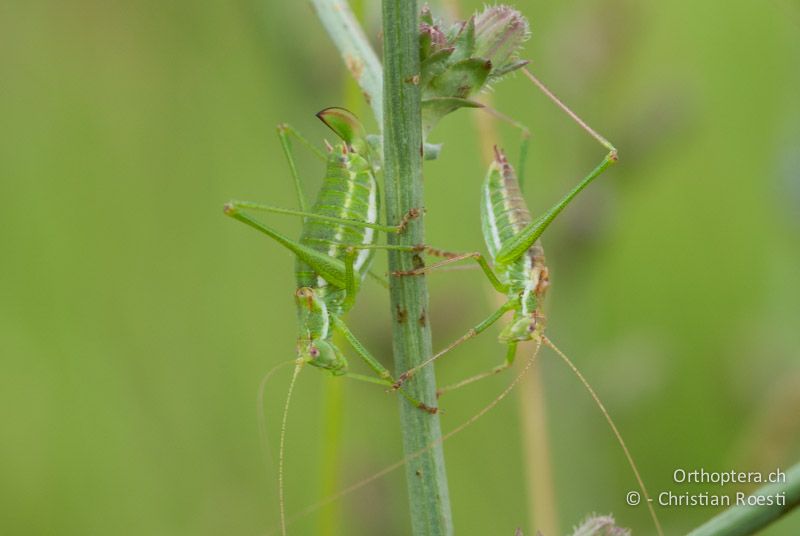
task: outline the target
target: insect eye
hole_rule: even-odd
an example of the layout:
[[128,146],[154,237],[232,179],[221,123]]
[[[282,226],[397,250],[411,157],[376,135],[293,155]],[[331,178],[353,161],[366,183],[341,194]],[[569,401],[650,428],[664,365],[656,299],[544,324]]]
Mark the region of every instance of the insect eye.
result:
[[309,354],[314,358],[318,357],[320,352],[319,353],[319,349],[315,347],[311,347],[310,351],[309,349]]

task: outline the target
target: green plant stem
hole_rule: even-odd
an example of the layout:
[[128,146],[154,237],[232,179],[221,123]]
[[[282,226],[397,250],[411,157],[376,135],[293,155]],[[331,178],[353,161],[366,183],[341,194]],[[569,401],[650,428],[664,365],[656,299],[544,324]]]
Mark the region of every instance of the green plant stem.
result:
[[[322,411],[323,416],[322,437],[320,457],[320,496],[327,497],[336,493],[341,487],[342,432],[344,409],[344,402],[343,383],[340,378],[331,376],[325,379],[323,398],[324,401]],[[320,510],[317,521],[317,534],[321,536],[333,536],[341,533],[341,513],[340,504],[333,503]]]
[[[419,66],[417,0],[382,0],[384,67],[384,168],[388,222],[398,222],[411,208],[423,208],[421,106],[418,82]],[[401,373],[416,366],[432,354],[426,281],[424,277],[391,277],[390,295],[393,324],[393,350],[396,370]],[[442,446],[438,445],[406,464],[406,471],[413,534],[417,536],[452,535],[452,522]],[[405,455],[414,453],[438,441],[441,433],[438,415],[428,414],[400,399],[400,413]],[[406,385],[412,396],[431,406],[436,405],[434,367],[424,367]],[[389,272],[413,270],[423,263],[418,254],[398,251],[389,251]],[[405,233],[389,236],[390,243],[408,245],[424,243],[423,217],[411,221]]]
[[785,472],[785,481],[767,485],[754,492],[751,496],[770,496],[774,497],[778,494],[785,494],[785,505],[761,506],[736,506],[729,509],[692,531],[688,536],[743,536],[755,533],[789,512],[800,504],[800,464],[797,464]]
[[346,66],[358,83],[364,96],[371,107],[380,129],[383,123],[383,101],[382,70],[380,62],[346,0],[310,0],[318,17],[340,53]]

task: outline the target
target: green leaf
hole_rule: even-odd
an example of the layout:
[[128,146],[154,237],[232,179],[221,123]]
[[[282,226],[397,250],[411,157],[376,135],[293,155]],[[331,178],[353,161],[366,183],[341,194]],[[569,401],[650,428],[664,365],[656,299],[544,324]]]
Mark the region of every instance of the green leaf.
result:
[[467,59],[473,56],[475,48],[475,18],[473,16],[464,23],[459,31],[451,41],[456,50],[453,56],[453,61],[458,61]]
[[492,69],[491,61],[481,58],[470,58],[453,64],[445,71],[430,81],[427,93],[442,97],[449,97],[466,98],[480,90],[486,81]]
[[455,97],[435,97],[426,99],[422,101],[422,114],[423,132],[427,135],[441,118],[454,111],[461,108],[483,108],[481,103],[467,99]]
[[489,76],[493,79],[501,77],[513,71],[523,67],[531,62],[528,60],[516,60],[501,67],[493,69]]
[[421,64],[421,76],[420,83],[424,93],[427,86],[433,78],[443,73],[447,69],[451,57],[455,49],[451,47],[442,49],[430,55],[423,60]]

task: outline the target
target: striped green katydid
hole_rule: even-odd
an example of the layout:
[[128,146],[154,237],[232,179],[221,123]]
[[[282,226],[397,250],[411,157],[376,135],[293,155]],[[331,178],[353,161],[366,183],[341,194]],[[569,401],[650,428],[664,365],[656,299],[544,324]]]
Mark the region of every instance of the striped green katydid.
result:
[[506,295],[506,300],[498,309],[456,341],[418,366],[401,374],[393,387],[400,388],[418,369],[429,365],[460,344],[478,335],[500,319],[506,312],[513,312],[513,318],[500,333],[499,341],[507,345],[505,361],[490,370],[470,377],[438,390],[439,395],[501,372],[513,364],[519,342],[532,340],[537,342],[537,349],[542,342],[551,348],[572,370],[587,390],[602,413],[621,447],[642,491],[650,514],[659,535],[663,533],[646,488],[634,460],[613,420],[599,397],[586,379],[567,356],[544,335],[543,299],[550,280],[539,237],[561,211],[589,184],[617,160],[616,151],[612,149],[598,166],[557,203],[538,218],[533,221],[521,193],[519,182],[513,168],[502,151],[495,146],[494,157],[483,185],[481,199],[482,230],[494,269],[480,253],[446,254],[449,258],[435,264],[408,272],[396,272],[395,276],[414,276],[462,260],[475,260],[496,290]]
[[[481,215],[483,235],[494,269],[480,252],[457,253],[438,252],[447,258],[440,262],[408,272],[395,272],[394,276],[415,276],[463,260],[475,260],[495,289],[506,296],[506,300],[499,308],[457,340],[416,367],[401,374],[393,387],[398,388],[418,370],[432,363],[460,344],[478,335],[499,320],[506,312],[514,311],[513,320],[500,332],[500,341],[508,346],[504,363],[486,372],[439,390],[440,394],[502,371],[513,364],[519,342],[543,338],[544,320],[542,303],[549,279],[543,251],[539,238],[547,228],[584,188],[617,161],[617,151],[610,143],[589,129],[609,150],[601,162],[568,193],[558,202],[536,219],[532,219],[521,193],[520,183],[514,170],[502,150],[496,147],[481,193]],[[583,122],[554,96],[544,88],[553,99],[584,127]],[[526,137],[523,142],[523,151],[527,142]]]
[[[292,252],[296,258],[295,270],[297,286],[295,297],[299,327],[295,367],[284,407],[281,428],[278,472],[281,530],[286,534],[286,520],[284,504],[283,469],[286,426],[289,406],[296,379],[303,365],[308,364],[328,371],[335,376],[344,376],[389,387],[395,382],[390,373],[364,346],[349,329],[342,318],[353,306],[357,292],[369,269],[375,249],[405,248],[376,244],[377,231],[400,233],[420,211],[412,210],[395,226],[379,224],[380,194],[376,176],[380,167],[376,151],[356,117],[345,109],[329,108],[316,115],[343,140],[334,146],[329,146],[327,155],[316,151],[326,162],[326,175],[314,206],[308,209],[294,162],[288,135],[293,135],[308,146],[312,146],[294,130],[284,124],[278,131],[294,180],[301,210],[291,210],[249,202],[233,201],[226,204],[224,210],[226,214],[265,234]],[[246,211],[257,211],[302,216],[304,220],[301,237],[297,242],[251,217]],[[351,373],[342,350],[332,341],[335,330],[341,333],[360,357],[374,372],[373,376]],[[429,413],[436,413],[437,409],[427,405],[401,390],[401,394],[414,406]]]
[[[326,175],[314,206],[308,209],[293,159],[288,134],[295,136],[307,145],[311,145],[289,126],[279,126],[279,135],[294,178],[301,210],[290,210],[251,202],[231,201],[224,206],[226,214],[265,234],[291,251],[296,257],[296,275],[297,287],[295,294],[299,326],[297,356],[299,364],[307,364],[356,379],[389,386],[394,382],[389,371],[374,358],[350,331],[341,317],[352,308],[358,290],[369,269],[375,249],[393,247],[376,244],[377,231],[401,233],[409,220],[417,216],[418,211],[411,211],[397,226],[379,224],[380,194],[376,177],[379,167],[375,152],[356,117],[345,109],[329,108],[316,115],[343,140],[330,148],[327,155],[316,152],[326,160]],[[246,211],[258,211],[303,216],[304,222],[301,236],[298,242],[252,218]],[[376,375],[366,376],[349,372],[347,360],[332,339],[334,331],[339,331]],[[437,411],[403,393],[413,405],[430,412]]]
[[[399,388],[420,369],[431,364],[454,348],[484,331],[509,312],[513,312],[513,318],[500,333],[499,340],[508,347],[504,361],[491,369],[438,390],[439,395],[501,372],[513,365],[518,344],[524,341],[544,342],[572,369],[599,407],[623,450],[642,491],[658,534],[663,534],[661,527],[638,469],[619,431],[595,391],[569,358],[544,335],[543,299],[549,283],[549,276],[540,239],[545,230],[579,193],[618,160],[617,150],[610,142],[590,127],[523,66],[519,70],[575,122],[608,151],[599,164],[559,201],[537,218],[533,219],[522,196],[520,180],[502,150],[496,147],[481,192],[481,216],[483,236],[491,259],[491,264],[480,252],[457,253],[437,252],[447,258],[443,261],[407,272],[394,272],[392,276],[415,276],[463,260],[474,260],[495,289],[506,296],[505,302],[494,312],[455,341],[417,366],[399,375],[393,387]],[[520,167],[524,164],[528,142],[528,131],[522,124],[491,109],[486,109],[496,117],[522,130],[522,144],[520,152]]]

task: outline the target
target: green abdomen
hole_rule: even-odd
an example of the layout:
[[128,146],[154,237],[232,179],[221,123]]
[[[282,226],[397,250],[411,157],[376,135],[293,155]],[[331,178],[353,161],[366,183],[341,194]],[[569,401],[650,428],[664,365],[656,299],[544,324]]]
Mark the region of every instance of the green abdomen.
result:
[[[521,192],[516,174],[503,153],[496,148],[495,158],[490,167],[482,189],[481,210],[483,235],[489,252],[493,260],[504,245],[531,223],[531,216]],[[544,254],[538,239],[531,248],[510,265],[500,268],[498,275],[502,281],[510,285],[509,294],[521,294],[528,295],[535,289],[540,273],[544,266]]]
[[[371,223],[377,223],[379,211],[379,194],[376,180],[366,160],[357,154],[343,150],[343,145],[334,148],[328,159],[325,177],[312,211],[316,214]],[[375,243],[377,230],[324,221],[307,219],[304,224],[300,240],[302,244],[340,260],[344,260],[347,245],[362,245]],[[306,287],[317,288],[327,286],[327,282],[305,263],[299,260],[296,263],[296,278],[298,287]],[[358,250],[354,268],[363,277],[369,267],[374,250]]]

